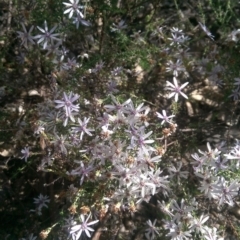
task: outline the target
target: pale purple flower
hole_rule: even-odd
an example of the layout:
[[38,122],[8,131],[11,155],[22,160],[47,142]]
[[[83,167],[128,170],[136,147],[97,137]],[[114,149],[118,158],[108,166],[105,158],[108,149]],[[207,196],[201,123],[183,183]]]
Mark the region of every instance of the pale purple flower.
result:
[[[135,32],[131,35],[129,36],[132,37],[135,43],[140,45],[141,44],[146,44],[145,40],[144,39],[143,34],[140,30],[136,32]],[[142,70],[135,72],[136,75],[140,74],[140,71]]]
[[21,51],[20,50],[18,57],[17,55],[16,59],[19,64],[24,64],[25,60],[26,53]]
[[188,227],[194,230],[198,233],[200,233],[204,234],[206,231],[206,226],[202,225],[209,219],[209,216],[207,216],[201,215],[200,218],[195,218],[193,219],[190,227]]
[[77,94],[73,94],[71,91],[69,95],[67,95],[64,91],[63,96],[63,100],[55,100],[56,105],[57,104],[56,108],[63,108],[65,110],[65,114],[66,118],[64,123],[64,127],[65,125],[66,127],[68,118],[70,118],[72,122],[75,122],[75,120],[72,112],[78,112],[79,110],[79,106],[77,103],[76,105],[72,103],[75,102],[80,96]]
[[161,125],[162,125],[166,122],[171,123],[170,119],[176,116],[174,115],[167,116],[166,111],[164,110],[162,110],[162,114],[161,114],[158,112],[156,112],[158,118],[162,119]]
[[132,116],[134,116],[138,115],[146,109],[149,107],[145,106],[143,108],[144,103],[142,103],[135,108],[133,103],[131,100],[128,105],[126,107],[127,113]]
[[77,30],[79,28],[79,24],[80,24],[87,27],[91,26],[91,23],[85,20],[82,16],[82,14],[77,13],[77,17],[74,18],[73,23],[74,25],[75,23]]
[[182,35],[183,33],[184,32],[180,29],[173,27],[170,29],[171,32],[175,34]]
[[67,228],[67,230],[70,230],[72,226],[73,227],[75,224],[76,226],[76,220],[75,222],[73,216],[69,216],[69,217],[64,219],[65,223],[66,224],[62,227]]
[[76,133],[72,133],[69,137],[69,141],[71,144],[72,145],[76,147],[79,146],[79,145],[81,141],[79,138],[79,137]]
[[193,239],[190,231],[186,231],[182,222],[178,222],[176,225],[174,222],[169,230],[171,231],[165,236],[167,236],[171,237],[171,240],[182,240]]
[[131,102],[131,99],[126,100],[123,104],[122,102],[122,104],[118,102],[116,98],[112,95],[111,98],[115,105],[109,105],[109,104],[104,106],[104,108],[105,108],[107,112],[113,111],[117,111],[123,113],[123,112],[127,112],[127,109],[126,111],[125,106]]
[[126,121],[126,117],[125,116],[122,112],[118,111],[116,115],[110,116],[112,115],[109,115],[110,119],[109,117],[110,122],[114,123],[113,124],[113,131],[118,128],[127,123]]
[[240,90],[238,85],[235,89],[232,89],[232,92],[229,96],[230,99],[232,97],[234,101],[237,101],[239,99],[240,95]]
[[71,58],[68,58],[66,63],[63,63],[62,69],[63,68],[65,70],[71,70],[69,69],[75,70],[75,69],[80,67],[80,66],[77,62],[75,58],[73,57],[74,58],[69,59]]
[[73,240],[77,240],[81,237],[82,233],[85,233],[90,239],[91,235],[90,232],[94,232],[94,229],[88,226],[90,226],[95,224],[100,220],[91,221],[93,222],[88,222],[89,219],[91,215],[90,213],[86,219],[85,218],[83,214],[80,215],[81,220],[81,224],[76,225],[72,227],[71,228],[70,233],[72,236]]
[[52,132],[50,131],[55,132],[56,126],[56,125],[60,120],[61,119],[63,114],[60,112],[54,109],[53,110],[48,109],[48,111],[44,112],[38,111],[42,114],[41,119],[41,120],[45,122],[45,127],[47,131]]
[[47,51],[46,56],[51,55],[49,54],[53,54],[60,55],[61,53],[61,52],[59,48],[61,44],[61,42],[57,42],[55,43],[50,43],[50,45],[47,45],[46,49],[48,52]]
[[203,151],[199,149],[198,151],[204,156],[206,160],[214,160],[220,155],[221,151],[218,150],[220,149],[214,148],[216,149],[212,149],[209,142],[207,142],[207,147],[208,151],[203,152]]
[[18,35],[18,36],[21,40],[22,41],[21,45],[23,45],[27,50],[29,46],[29,44],[32,45],[30,44],[35,44],[34,39],[34,38],[31,34],[32,30],[33,32],[34,26],[31,26],[30,30],[28,31],[27,31],[25,26],[22,22],[21,24],[23,29],[23,32],[19,31],[17,31]]
[[62,153],[66,155],[67,155],[67,150],[66,146],[72,146],[66,141],[67,137],[67,136],[60,135],[59,137],[55,132],[55,139],[52,141],[50,142],[54,144],[55,150],[59,150]]
[[173,164],[168,170],[170,174],[170,178],[176,177],[179,183],[181,177],[182,178],[187,179],[189,172],[187,171],[183,171],[181,170],[182,166],[182,162],[181,162],[176,165],[178,165],[177,169]]
[[118,176],[119,184],[121,186],[126,186],[128,187],[133,184],[132,183],[134,175],[136,175],[136,170],[134,168],[130,168],[126,167],[121,164],[116,164],[115,167],[116,171],[112,171],[111,174],[114,176]]
[[155,239],[156,234],[159,235],[160,235],[158,231],[156,226],[155,225],[157,221],[157,220],[156,218],[153,222],[153,224],[151,220],[148,220],[147,223],[148,226],[146,230],[145,231],[145,235],[148,240],[152,240]]
[[167,38],[172,41],[171,42],[170,44],[171,46],[175,44],[178,45],[182,43],[183,43],[184,39],[183,41],[183,35],[179,36],[178,34],[172,33],[171,32],[172,38]]
[[192,158],[196,161],[192,161],[191,163],[193,166],[194,170],[198,172],[199,171],[201,171],[202,173],[203,169],[203,165],[204,165],[206,160],[205,156],[200,156],[196,153],[192,154],[191,153]]
[[21,153],[24,155],[20,158],[23,159],[24,159],[26,163],[27,161],[27,160],[29,157],[30,156],[29,147],[25,147],[25,148],[21,150]]
[[41,215],[41,211],[43,207],[48,208],[47,203],[48,203],[51,201],[49,200],[47,195],[43,196],[41,193],[38,197],[39,198],[34,198],[34,202],[36,205],[37,211],[39,215]]
[[66,7],[67,8],[64,12],[64,14],[70,13],[69,14],[69,18],[72,18],[73,14],[76,13],[74,14],[81,16],[79,17],[84,18],[84,16],[80,10],[79,9],[83,7],[77,4],[79,4],[79,0],[69,0],[70,3],[64,2],[63,3]]
[[157,163],[161,161],[161,156],[158,155],[153,157],[151,155],[151,153],[150,153],[147,155],[143,153],[138,156],[137,161],[140,166],[143,166],[144,169],[148,170],[149,166],[150,167],[154,168],[154,163]]
[[168,192],[170,192],[169,181],[167,179],[170,177],[166,176],[161,176],[161,175],[163,171],[159,170],[161,169],[159,168],[154,172],[153,168],[152,170],[148,172],[149,178],[150,176],[151,183],[153,183],[152,195],[154,195],[156,193],[156,189],[160,190],[164,195],[168,195]]
[[217,228],[216,227],[210,228],[206,226],[206,231],[204,235],[204,238],[207,240],[224,240],[224,238],[218,236],[217,232]]
[[150,144],[154,142],[154,140],[147,139],[152,133],[152,131],[151,131],[146,134],[145,135],[144,128],[145,127],[141,127],[140,129],[139,127],[139,132],[135,135],[132,136],[131,143],[131,145],[134,149],[137,146],[142,153],[148,154],[149,149],[150,150],[153,151],[156,150],[148,145],[146,144]]
[[135,123],[142,122],[142,120],[147,120],[147,116],[142,113],[144,110],[147,115],[150,110],[151,109],[147,106],[142,106],[145,104],[143,103],[142,103],[136,107],[134,107],[134,105],[132,101],[131,100],[127,106],[126,104],[126,110],[128,115],[127,118],[128,122],[130,125],[134,125]]
[[166,214],[170,217],[173,217],[174,216],[170,209],[170,205],[165,203],[165,201],[160,202],[158,199],[157,203],[158,201],[158,206],[162,212]]
[[[189,59],[191,57],[190,48],[181,48],[176,52],[175,53],[175,57],[178,58],[185,59]],[[185,70],[184,74],[187,75],[187,73]]]
[[182,35],[182,43],[186,42],[190,40],[191,39],[187,36]]
[[174,95],[175,99],[175,102],[179,101],[178,100],[179,94],[183,96],[184,98],[188,99],[187,95],[182,92],[182,89],[188,85],[188,82],[184,83],[183,85],[179,86],[176,78],[174,76],[173,79],[173,83],[172,83],[168,81],[167,82],[167,87],[166,89],[171,91],[171,92],[168,97],[169,98],[173,97]]
[[87,128],[87,125],[90,119],[91,118],[87,118],[85,116],[83,122],[79,117],[78,120],[79,126],[75,127],[72,127],[72,129],[75,133],[79,133],[80,131],[80,140],[82,140],[83,136],[85,133],[90,136],[92,136],[92,135],[91,131],[95,131],[93,129],[89,128]]
[[197,188],[203,193],[210,199],[214,198],[214,199],[218,198],[217,194],[213,192],[215,182],[216,178],[217,177],[213,176],[212,175],[207,169],[204,174],[204,175],[199,172],[195,172],[195,175],[203,180],[201,181],[200,179],[200,182],[201,186]]
[[194,207],[186,205],[184,199],[182,199],[180,204],[180,206],[176,200],[172,200],[171,205],[171,209],[174,214],[173,220],[176,220],[178,222],[183,219],[187,219],[185,218],[188,217],[193,209],[194,209]]
[[72,170],[69,174],[69,175],[73,175],[73,176],[77,175],[81,176],[80,182],[80,186],[81,184],[82,186],[84,179],[89,177],[90,171],[91,173],[94,169],[93,165],[91,163],[90,165],[86,167],[82,161],[74,161],[80,165],[77,169]]
[[104,112],[102,117],[98,117],[97,120],[99,121],[99,125],[102,126],[109,125],[110,117],[110,115],[108,113]]
[[154,195],[156,187],[154,183],[152,183],[149,177],[144,175],[145,174],[141,174],[136,171],[136,173],[134,173],[138,176],[136,176],[134,182],[134,186],[135,186],[139,189],[141,194],[141,198],[137,201],[139,202],[143,200],[146,196],[150,196],[150,194]]
[[234,181],[230,183],[225,180],[224,177],[221,177],[218,182],[213,185],[214,188],[213,191],[218,197],[219,203],[219,205],[225,204],[225,203],[231,206],[235,205],[234,204],[233,198],[237,196],[240,185],[238,182],[238,180],[234,180]]
[[224,164],[228,163],[228,159],[226,158],[221,158],[223,157],[219,155],[214,161],[211,161],[212,169],[213,169],[217,172],[221,170],[229,169],[227,168],[230,167]]
[[167,63],[168,67],[166,67],[166,72],[172,72],[174,76],[176,76],[177,77],[179,72],[181,72],[185,71],[185,67],[183,66],[182,61],[178,59],[177,62],[174,63],[172,60],[169,60]]
[[61,42],[62,40],[56,37],[60,35],[59,33],[53,33],[57,27],[58,26],[54,26],[49,32],[46,20],[44,22],[44,29],[38,26],[36,27],[44,34],[40,34],[34,37],[35,39],[39,39],[37,43],[38,43],[38,44],[43,42],[43,49],[46,49],[47,45],[47,44],[51,43],[52,45],[54,40],[58,42]]
[[95,68],[91,69],[90,68],[90,73],[94,73],[95,74],[99,72],[103,67],[105,63],[101,60],[100,62],[96,63]]
[[58,56],[60,57],[60,61],[64,61],[63,60],[67,55],[69,52],[69,51],[66,47],[62,46],[60,50],[60,54]]

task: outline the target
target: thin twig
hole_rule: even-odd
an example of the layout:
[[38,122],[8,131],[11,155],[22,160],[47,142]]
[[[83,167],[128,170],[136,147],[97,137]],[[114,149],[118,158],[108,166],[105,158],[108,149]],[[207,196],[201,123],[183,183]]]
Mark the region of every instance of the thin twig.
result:
[[9,7],[8,11],[7,24],[7,32],[11,31],[10,30],[12,17],[12,3],[13,5],[12,0],[9,0],[9,4],[8,9]]

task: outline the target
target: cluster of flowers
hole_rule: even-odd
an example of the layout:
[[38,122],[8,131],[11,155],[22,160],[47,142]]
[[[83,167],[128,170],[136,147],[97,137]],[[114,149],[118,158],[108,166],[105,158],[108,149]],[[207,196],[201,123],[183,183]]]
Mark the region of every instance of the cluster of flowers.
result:
[[[78,165],[66,174],[70,176],[78,177],[81,186],[86,180],[97,181],[104,181],[109,180],[116,191],[111,197],[104,197],[105,201],[114,203],[119,202],[121,206],[131,205],[135,205],[144,200],[147,201],[160,189],[166,196],[170,190],[168,176],[164,176],[163,172],[160,168],[156,168],[156,164],[160,162],[162,156],[166,150],[163,146],[156,149],[151,145],[155,141],[148,138],[152,135],[152,131],[146,132],[147,127],[149,126],[148,115],[150,108],[142,103],[135,107],[131,98],[121,104],[114,95],[110,95],[110,99],[113,103],[104,106],[105,111],[97,119],[97,125],[95,129],[89,128],[90,118],[85,117],[82,121],[78,116],[80,108],[78,103],[76,103],[80,96],[71,92],[68,95],[65,91],[61,100],[54,100],[56,112],[49,114],[51,115],[58,116],[57,121],[69,129],[69,133],[64,136],[58,133],[57,124],[45,118],[45,123],[40,125],[37,132],[42,135],[45,129],[48,129],[48,134],[52,131],[55,150],[67,156],[68,150],[72,147],[81,147],[87,137],[93,137],[84,150],[80,150],[92,160],[88,162],[75,160],[74,163]],[[170,128],[163,128],[163,134],[167,137],[176,130],[176,125],[172,121],[173,115],[167,116],[166,110],[162,110],[162,114],[157,112],[156,115],[160,119],[162,125],[169,124]],[[183,87],[179,87],[176,78],[174,78],[174,84],[168,82],[167,84],[170,91],[169,97],[175,96],[177,102],[179,94],[188,97],[181,91]],[[79,239],[83,230],[90,236],[87,230],[91,231],[91,228],[84,228],[79,225],[72,225],[68,228],[73,239]],[[47,167],[53,165],[55,161],[48,156],[43,159],[41,166],[41,170],[47,170]],[[39,200],[35,198],[35,203],[42,202],[37,209],[41,212],[42,207],[50,200],[40,195]],[[177,170],[174,166],[169,169],[171,179],[181,169],[181,165]],[[26,161],[30,154],[27,147],[22,152]],[[102,170],[92,180],[89,176],[96,175],[96,170],[101,166]],[[44,104],[45,111],[40,112],[45,117],[44,112],[49,112],[49,108]],[[78,123],[76,126],[76,117]],[[95,138],[93,132],[96,132]],[[186,178],[186,175],[180,176]],[[53,104],[49,103],[50,107]],[[81,219],[84,219],[82,214]],[[86,218],[89,219],[90,215]]]
[[[57,29],[57,24],[49,30],[49,29],[46,19],[44,22],[44,28],[37,26],[37,29],[41,32],[35,36],[31,35],[34,29],[34,26],[31,26],[29,30],[27,30],[25,24],[21,23],[23,31],[17,31],[18,36],[21,40],[21,45],[25,47],[25,49],[31,49],[32,45],[39,44],[41,45],[43,50],[47,50],[46,56],[53,54],[57,57],[52,61],[58,69],[67,71],[73,69],[80,67],[75,58],[67,58],[66,62],[64,62],[65,57],[66,58],[68,51],[64,46],[63,41],[63,34],[59,33],[54,33]],[[63,14],[69,14],[69,19],[74,18],[73,22],[78,29],[80,24],[88,27],[91,26],[91,23],[85,20],[84,14],[80,10],[86,7],[79,5],[79,0],[70,0],[70,3],[64,2],[62,3],[65,5],[66,9]],[[20,56],[17,57],[20,63],[24,63],[25,59],[25,53],[20,51]]]
[[[97,118],[98,122],[95,129],[89,128],[90,118],[84,118],[84,121],[77,117],[78,125],[70,127],[69,135],[59,138],[54,142],[55,148],[64,154],[68,153],[67,148],[74,146],[82,147],[85,137],[93,137],[86,149],[79,151],[84,153],[90,161],[86,162],[76,160],[77,167],[68,172],[67,175],[79,177],[81,186],[86,181],[109,181],[109,187],[116,189],[111,197],[102,198],[109,203],[120,203],[120,206],[135,205],[143,201],[147,201],[160,189],[166,196],[170,190],[168,176],[163,176],[163,171],[155,166],[160,160],[166,149],[162,148],[156,149],[151,145],[155,141],[148,138],[152,135],[152,131],[146,132],[148,125],[147,116],[151,109],[142,103],[135,107],[133,102],[130,98],[121,104],[116,97],[111,95],[112,104],[104,105],[105,112]],[[79,110],[79,105],[74,103],[80,96],[71,92],[68,96],[64,91],[62,100],[55,100],[56,108],[59,109],[58,116],[62,116],[63,125],[67,128],[70,124],[68,119],[75,123],[76,114]],[[166,137],[176,130],[176,126],[172,121],[174,115],[168,116],[164,109],[161,114],[157,112],[157,116],[162,120],[162,124],[168,123],[171,129],[166,133]],[[70,233],[72,234],[79,230],[78,225],[70,227]],[[175,167],[169,169],[172,178],[177,171]],[[177,95],[182,91],[174,91],[177,85],[176,81],[174,86],[172,83],[173,92]],[[78,233],[75,237],[79,238],[81,232]],[[100,166],[101,171],[96,172]],[[95,138],[93,133],[95,130]],[[89,236],[88,232],[85,233]]]
[[[158,138],[149,120],[150,108],[142,103],[136,105],[131,98],[121,102],[121,97],[116,96],[118,92],[116,81],[111,81],[108,86],[109,97],[105,100],[107,103],[96,108],[95,117],[85,112],[80,109],[80,95],[77,93],[62,91],[55,92],[54,99],[39,105],[39,113],[41,120],[35,132],[54,146],[54,151],[65,157],[71,167],[63,174],[78,180],[80,186],[92,182],[96,183],[100,182],[107,183],[106,192],[111,188],[111,194],[104,195],[102,200],[107,206],[110,204],[119,206],[119,210],[124,209],[136,209],[136,205],[144,201],[148,201],[156,193],[161,192],[166,199],[170,199],[168,203],[158,201],[158,207],[165,215],[163,227],[157,227],[158,219],[146,221],[146,239],[154,239],[164,231],[168,231],[167,236],[173,240],[192,239],[199,237],[206,239],[221,239],[211,217],[201,210],[201,203],[193,196],[187,195],[186,199],[172,200],[175,196],[174,187],[183,187],[183,181],[189,178],[189,170],[182,162],[176,163],[171,161],[167,164],[162,164],[162,158],[168,147],[167,140],[169,136],[175,133],[177,126],[173,119],[175,115],[167,115],[167,111],[155,112],[161,122],[156,130],[161,129],[162,136]],[[228,154],[222,147],[212,149],[209,143],[207,144],[208,152],[200,151],[192,155],[193,159],[191,163],[194,176],[197,180],[198,191],[208,199],[220,206],[227,204],[233,207],[240,185],[238,181],[229,179],[223,176],[222,172],[239,168],[239,141]],[[170,29],[171,37],[165,38],[162,27],[152,34],[152,39],[159,38],[169,41],[169,47],[163,51],[174,57],[166,62],[166,73],[172,74],[173,82],[166,81],[166,89],[169,93],[168,98],[174,98],[175,103],[179,101],[179,97],[189,98],[183,91],[189,82],[179,84],[181,76],[188,77],[184,61],[190,59],[189,49],[185,47],[189,40],[182,30],[177,28]],[[35,39],[48,54],[53,53],[58,57],[53,61],[60,70],[67,71],[79,66],[75,58],[69,59],[63,63],[67,50],[62,47],[62,51],[58,50],[63,43],[59,33],[54,33],[56,26],[49,30],[46,20],[43,28],[37,27],[41,34],[32,37],[33,26],[28,32],[22,23],[23,32],[17,31],[24,47],[28,49],[30,44],[35,44]],[[90,238],[94,230],[91,226],[97,225],[99,214],[80,214],[78,220],[76,215],[65,219],[66,224],[62,227],[68,231],[68,235],[74,240],[86,237]],[[212,84],[224,85],[221,79],[224,67],[214,59],[218,51],[214,49],[209,59],[203,59],[196,63],[196,68],[201,74],[208,75]],[[79,5],[79,0],[70,0],[70,3],[62,3],[67,7],[63,14],[69,14],[69,19],[74,18],[73,22],[78,29],[80,24],[90,27],[90,23],[86,21],[83,13],[84,7]],[[50,151],[42,160],[39,169],[47,172],[57,161]],[[39,198],[35,198],[36,212],[40,215],[43,207],[47,207],[48,197],[40,194]],[[88,72],[96,74],[103,68],[104,63],[100,62]],[[30,156],[29,147],[25,147],[22,152],[25,162]],[[236,77],[234,85],[238,86],[233,99],[238,99],[240,82]],[[122,67],[116,67],[111,73],[112,78],[122,72]],[[200,26],[210,39],[215,39],[203,24],[199,23]],[[123,31],[126,27],[124,21],[120,21],[116,31]],[[70,189],[74,195],[79,191],[71,184]],[[71,152],[71,159],[77,151],[78,158],[71,160],[67,158]],[[86,106],[91,105],[91,101],[85,101]],[[36,239],[31,233],[29,239]],[[209,73],[210,63],[214,64]],[[208,220],[209,226],[204,225]],[[189,62],[189,65],[195,65]]]
[[[207,143],[207,147],[208,151],[204,152],[198,149],[199,154],[197,153],[192,154],[193,159],[191,163],[193,167],[194,173],[198,180],[199,190],[207,199],[213,199],[216,204],[220,207],[226,204],[230,206],[234,206],[235,200],[234,200],[239,194],[240,185],[239,180],[228,180],[220,174],[227,170],[234,171],[239,168],[239,162],[240,156],[239,151],[240,147],[239,142],[237,139],[235,146],[233,146],[229,153],[226,153],[226,149],[224,149],[225,142],[221,143],[217,148],[212,149],[209,143]],[[170,232],[166,235],[174,239],[194,239],[194,236],[200,236],[207,240],[212,239],[225,239],[218,236],[216,227],[210,228],[204,223],[209,219],[209,215],[202,215],[196,218],[195,213],[199,211],[200,204],[193,198],[191,203],[188,206],[182,198],[180,205],[176,200],[172,200],[168,205],[164,201],[158,202],[160,210],[167,215],[170,220],[164,220],[164,228]],[[157,220],[155,219],[153,223],[149,220],[147,223],[148,227],[146,234],[147,239],[154,239],[156,235],[160,235],[158,229],[155,225]],[[184,177],[188,172],[179,170],[179,176]]]
[[[177,166],[171,165],[168,169],[169,175],[164,173],[156,164],[161,162],[161,158],[166,149],[153,148],[154,139],[148,139],[152,135],[152,131],[146,132],[147,127],[150,125],[146,118],[151,109],[142,103],[135,107],[131,98],[121,104],[115,96],[111,95],[112,104],[104,105],[105,112],[101,116],[97,118],[98,122],[95,129],[87,127],[91,118],[78,119],[78,125],[70,127],[68,136],[61,136],[54,142],[57,149],[67,156],[68,148],[76,145],[80,147],[84,141],[84,136],[93,138],[85,149],[80,151],[87,155],[91,162],[73,161],[79,165],[67,173],[68,175],[78,177],[81,186],[86,181],[110,181],[111,186],[117,190],[109,197],[104,197],[105,202],[120,203],[120,206],[125,206],[136,205],[143,201],[149,201],[150,197],[160,190],[167,198],[173,190],[170,186],[170,182],[176,177],[180,183],[181,179],[187,179],[189,172],[182,169],[182,163],[177,164]],[[217,176],[221,170],[226,170],[230,159],[239,159],[239,145],[237,141],[236,145],[229,154],[222,155],[219,148],[211,149],[209,142],[207,145],[208,151],[206,152],[199,150],[200,156],[196,153],[192,155],[193,159],[192,164],[196,176],[199,180],[199,189],[207,198],[216,200],[219,205],[228,204],[232,206],[234,197],[237,196],[240,185],[237,181],[230,182],[223,177]],[[173,239],[191,239],[196,233],[207,239],[215,239],[217,236],[216,228],[210,228],[204,224],[210,217],[206,215],[201,215],[198,219],[194,213],[198,211],[199,203],[193,198],[192,202],[187,206],[182,198],[180,206],[177,201],[173,200],[167,205],[164,201],[158,204],[160,208],[171,220],[165,221],[164,228],[170,231],[167,235]],[[55,100],[56,108],[59,116],[63,116],[60,120],[65,127],[69,127],[69,122],[65,119],[70,119],[74,125],[76,114],[79,110],[79,105],[74,103],[80,96],[71,92],[68,96],[64,91],[62,100]],[[77,224],[73,219],[66,225],[73,239],[79,239],[83,231],[89,237],[93,229],[87,226],[97,223],[98,219],[88,223],[90,214],[85,222],[84,215],[81,215],[81,224]],[[161,113],[156,113],[157,117],[161,119],[161,125],[169,124],[171,129],[168,133],[173,133],[176,126],[172,120],[174,115],[167,116],[166,112],[164,109]],[[159,233],[154,223],[148,220],[146,234],[147,239],[154,239],[154,236]],[[96,171],[100,166],[102,170],[96,175]],[[188,224],[182,224],[187,219]],[[95,139],[93,135],[94,130],[96,134]],[[166,134],[162,139],[168,138]],[[125,140],[120,141],[119,136]],[[89,177],[94,175],[94,179]],[[180,92],[173,92],[177,94]]]
[[224,176],[219,176],[219,172],[226,170],[234,170],[239,163],[235,164],[233,163],[232,159],[238,159],[238,153],[235,152],[239,148],[238,141],[236,145],[233,149],[229,154],[221,154],[221,148],[224,146],[219,146],[219,148],[212,149],[209,143],[207,145],[208,151],[206,152],[199,150],[200,156],[196,153],[192,155],[194,161],[192,162],[195,175],[200,179],[200,185],[199,189],[207,198],[212,199],[212,198],[218,201],[219,206],[225,204],[232,206],[234,205],[234,199],[238,194],[238,192],[240,185],[238,180],[234,180],[232,181],[226,180]]
[[[56,68],[56,69],[65,70],[65,71],[77,68],[79,67],[79,65],[74,57],[73,58],[66,57],[68,53],[68,50],[64,47],[62,38],[61,33],[54,33],[58,26],[55,26],[50,30],[49,31],[47,21],[44,21],[44,28],[37,26],[37,28],[41,33],[35,36],[32,36],[32,32],[35,26],[31,26],[30,30],[28,31],[23,23],[21,23],[24,32],[18,31],[17,30],[18,36],[21,40],[22,44],[25,48],[26,49],[31,49],[32,45],[34,45],[36,40],[36,43],[41,45],[43,50],[47,50],[46,56],[49,56],[50,54],[54,54],[55,58],[51,61],[55,64]],[[18,60],[22,63],[24,63],[25,59],[25,54],[21,52],[19,57],[18,55]],[[65,62],[64,59],[66,58],[68,59]]]

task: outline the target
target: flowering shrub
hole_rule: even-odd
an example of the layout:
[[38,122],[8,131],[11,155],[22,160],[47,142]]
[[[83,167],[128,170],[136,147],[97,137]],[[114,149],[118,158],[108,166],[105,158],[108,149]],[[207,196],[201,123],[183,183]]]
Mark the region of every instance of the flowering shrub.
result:
[[[15,156],[22,159],[20,173],[26,173],[30,168],[36,176],[30,185],[34,190],[26,211],[26,219],[33,219],[27,230],[17,235],[23,239],[168,239],[176,240],[187,239],[225,239],[227,235],[226,231],[230,226],[236,237],[240,236],[237,226],[225,221],[224,216],[238,205],[240,184],[239,179],[239,139],[234,142],[227,138],[217,145],[207,141],[205,150],[200,149],[198,142],[190,152],[186,145],[185,134],[190,128],[191,109],[196,108],[198,112],[202,102],[220,109],[224,101],[237,103],[239,96],[239,82],[238,73],[229,64],[230,58],[237,61],[234,55],[229,56],[209,28],[201,20],[194,27],[189,20],[184,19],[182,24],[159,18],[159,5],[158,1],[147,4],[143,1],[138,2],[92,1],[69,0],[68,2],[52,1],[47,2],[41,1],[32,7],[32,11],[28,17],[20,15],[23,19],[17,27],[15,44],[19,50],[17,66],[27,73],[32,68],[40,77],[43,90],[41,94],[36,91],[29,92],[30,104],[20,108],[16,125],[18,129],[14,137],[16,143]],[[235,44],[239,30],[234,30],[222,36],[221,42]],[[130,227],[125,223],[129,218],[132,222]],[[33,102],[31,92],[38,99]],[[41,10],[42,14],[36,17],[36,12]],[[208,98],[215,93],[216,99]]]

